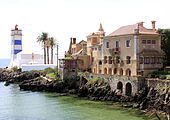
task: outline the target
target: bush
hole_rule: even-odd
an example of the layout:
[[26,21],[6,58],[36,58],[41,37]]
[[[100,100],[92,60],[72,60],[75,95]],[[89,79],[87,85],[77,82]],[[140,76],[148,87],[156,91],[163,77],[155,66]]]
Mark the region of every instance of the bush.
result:
[[166,75],[166,77],[169,81],[170,79],[170,75]]
[[55,69],[49,67],[45,69],[44,68],[44,72],[48,74],[50,73],[54,73],[55,71]]
[[16,66],[15,66],[11,69],[15,72],[19,71],[18,70],[18,67]]
[[87,82],[90,84],[96,84],[103,83],[105,81],[99,77],[96,78],[92,79],[91,79]]
[[54,69],[49,67],[45,69],[44,68],[44,73],[45,73],[49,76],[53,78],[54,78],[58,79],[60,76],[58,72],[58,68],[56,66]]
[[166,76],[164,75],[160,75],[160,79],[166,79]]

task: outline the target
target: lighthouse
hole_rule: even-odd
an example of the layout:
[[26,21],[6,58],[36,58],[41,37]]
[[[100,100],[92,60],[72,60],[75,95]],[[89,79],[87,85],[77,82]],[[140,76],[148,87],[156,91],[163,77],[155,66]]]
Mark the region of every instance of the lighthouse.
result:
[[15,66],[16,63],[15,63],[17,56],[17,54],[21,52],[22,50],[22,30],[20,30],[18,29],[18,25],[15,25],[15,29],[12,29],[11,32],[11,60],[9,68],[10,66],[10,68],[14,66]]

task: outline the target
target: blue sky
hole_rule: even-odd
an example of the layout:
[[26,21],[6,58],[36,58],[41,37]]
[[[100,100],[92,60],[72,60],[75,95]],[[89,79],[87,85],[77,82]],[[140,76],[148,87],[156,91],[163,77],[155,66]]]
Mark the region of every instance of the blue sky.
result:
[[50,36],[54,36],[59,42],[59,47],[60,57],[63,57],[64,51],[68,50],[70,39],[70,37],[76,37],[77,41],[86,40],[87,35],[92,32],[97,32],[100,23],[102,23],[104,29],[107,35],[120,27],[125,25],[134,24],[140,21],[145,21],[144,26],[151,28],[151,21],[156,19],[156,28],[169,28],[170,24],[169,8],[170,2],[169,0],[0,0],[0,14],[1,18],[0,27],[0,32],[1,36],[0,41],[0,52],[1,50],[0,58],[10,58],[10,51],[11,38],[10,33],[12,28],[17,24],[19,28],[23,30],[23,50],[30,52],[43,53],[41,46],[36,41],[38,35],[42,32],[49,32]]

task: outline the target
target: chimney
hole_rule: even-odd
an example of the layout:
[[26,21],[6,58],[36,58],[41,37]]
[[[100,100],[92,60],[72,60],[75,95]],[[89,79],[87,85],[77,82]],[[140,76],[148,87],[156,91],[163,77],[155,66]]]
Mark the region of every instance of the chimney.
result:
[[70,43],[72,44],[72,36],[70,39]]
[[143,27],[143,23],[145,22],[138,22],[138,25],[141,27]]
[[76,38],[73,38],[73,44],[76,44]]
[[156,30],[155,27],[155,22],[157,21],[151,21],[152,25],[152,29],[155,30]]

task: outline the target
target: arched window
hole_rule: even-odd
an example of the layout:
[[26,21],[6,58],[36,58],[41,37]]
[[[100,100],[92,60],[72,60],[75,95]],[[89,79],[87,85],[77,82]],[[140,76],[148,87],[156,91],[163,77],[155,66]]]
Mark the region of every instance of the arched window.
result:
[[111,76],[112,72],[112,69],[110,67],[109,69],[109,73]]
[[99,64],[100,65],[102,65],[102,61],[100,59]]
[[102,71],[99,69],[98,73],[101,74]]
[[107,62],[107,56],[104,56],[104,64],[108,63]]
[[131,63],[131,57],[130,56],[126,56],[126,63],[129,64]]
[[107,74],[107,68],[104,68],[104,74]]
[[131,70],[128,68],[126,71],[126,76],[131,76]]
[[119,75],[123,75],[123,70],[124,69],[120,68],[119,73]]
[[114,74],[117,74],[117,68],[114,68]]
[[93,70],[94,74],[96,71],[95,67]]
[[112,64],[112,58],[113,57],[109,56],[109,64]]
[[131,83],[128,82],[126,85],[125,91],[126,89],[125,93],[127,96],[131,96],[132,92],[132,87]]
[[117,89],[121,91],[122,94],[123,91],[123,86],[122,82],[119,81],[117,85]]

